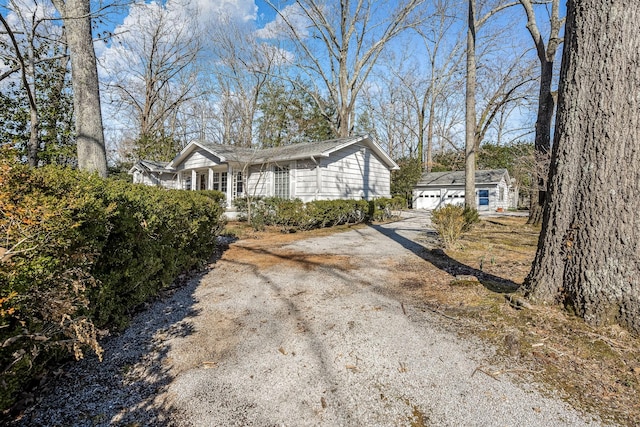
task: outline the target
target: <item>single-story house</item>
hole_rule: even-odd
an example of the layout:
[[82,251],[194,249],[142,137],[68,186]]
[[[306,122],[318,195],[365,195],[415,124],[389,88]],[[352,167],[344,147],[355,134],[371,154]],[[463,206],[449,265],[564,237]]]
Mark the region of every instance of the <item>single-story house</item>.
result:
[[227,195],[227,207],[231,209],[234,198],[245,196],[255,197],[274,196],[290,199],[298,198],[304,201],[339,199],[371,199],[390,196],[390,171],[399,167],[370,136],[363,135],[310,143],[302,143],[285,146],[262,149],[224,145],[201,141],[191,141],[171,162],[163,163],[140,160],[128,172],[133,175],[133,182],[175,189],[194,190],[219,190]]
[[[418,209],[432,210],[448,203],[464,204],[465,194],[465,171],[448,171],[446,172],[425,172],[413,190],[413,208]],[[515,181],[510,178],[507,169],[496,169],[492,170],[479,170],[475,171],[476,204],[478,211],[492,211],[505,210],[517,207],[518,196]]]

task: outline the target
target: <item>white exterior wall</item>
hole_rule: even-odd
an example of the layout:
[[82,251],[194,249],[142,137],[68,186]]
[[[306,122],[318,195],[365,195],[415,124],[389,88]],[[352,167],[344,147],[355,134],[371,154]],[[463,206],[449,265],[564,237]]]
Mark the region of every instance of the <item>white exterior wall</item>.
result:
[[272,177],[273,174],[271,168],[265,165],[256,165],[249,168],[248,176],[246,179],[246,189],[245,194],[249,197],[266,197],[271,195]]
[[133,175],[133,183],[137,183],[146,185],[151,186],[160,186],[171,189],[175,189],[179,186],[175,174],[168,173],[160,174],[151,174],[146,172],[136,171]]
[[295,173],[295,197],[300,199],[305,202],[316,200],[322,198],[322,168],[312,160],[308,159],[309,160],[300,160],[296,162]]
[[[328,157],[313,158],[281,162],[276,166],[289,167],[289,198],[298,198],[306,202],[316,200],[339,199],[372,199],[382,197],[390,197],[390,187],[391,173],[386,164],[367,145],[353,144],[333,153]],[[147,185],[161,185],[168,188],[186,188],[186,182],[190,181],[192,190],[201,188],[200,183],[206,183],[206,189],[212,188],[213,172],[228,172],[227,190],[228,198],[232,195],[233,174],[245,168],[240,165],[231,166],[205,149],[197,148],[187,154],[179,164],[175,165],[176,173],[150,176],[142,172],[133,175],[135,180]],[[254,165],[243,172],[244,194],[250,197],[269,197],[274,195],[274,164]]]
[[370,200],[381,197],[390,197],[390,171],[375,155],[369,148],[354,144],[332,154],[330,158],[324,158],[321,163],[322,185],[319,199],[363,199]]
[[[509,196],[510,198],[509,186],[505,179],[503,178],[496,188],[497,195],[496,196],[495,209],[501,208],[505,211],[510,208],[510,201]],[[499,200],[500,192],[501,188],[503,192],[503,196],[502,200]]]
[[221,164],[219,159],[213,155],[209,152],[203,149],[197,149],[192,152],[184,161],[177,166],[177,170],[182,170],[199,169],[206,168],[214,166]]

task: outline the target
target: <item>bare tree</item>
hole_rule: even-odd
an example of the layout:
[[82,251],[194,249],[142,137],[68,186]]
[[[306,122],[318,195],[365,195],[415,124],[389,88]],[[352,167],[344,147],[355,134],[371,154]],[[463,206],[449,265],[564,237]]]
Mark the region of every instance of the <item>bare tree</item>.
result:
[[558,107],[550,170],[550,180],[537,253],[524,287],[531,299],[546,303],[561,303],[593,325],[619,324],[640,334],[640,197],[640,151],[637,147],[640,139],[640,98],[638,90],[640,86],[640,34],[637,23],[640,19],[640,2],[633,0],[569,0],[559,88]]
[[71,58],[72,82],[74,97],[74,111],[75,115],[78,162],[80,169],[95,172],[104,177],[107,177],[107,166],[105,144],[102,121],[96,59],[93,43],[91,24],[92,18],[89,0],[52,0],[54,5],[62,17],[65,26],[67,43]]
[[258,103],[262,92],[278,66],[287,61],[286,54],[277,47],[260,41],[250,28],[230,19],[223,19],[209,29],[210,39],[215,40],[212,50],[212,62],[222,119],[222,140],[228,143],[249,147],[254,143],[253,128],[258,108]]
[[487,62],[483,63],[484,76],[478,77],[476,88],[481,101],[474,134],[476,153],[484,141],[490,129],[494,126],[499,115],[512,106],[525,104],[531,96],[531,91],[534,81],[534,63],[527,58],[527,51],[523,48],[524,52],[519,55],[512,55],[507,52],[504,56],[500,55],[498,59],[492,65]]
[[[386,45],[404,31],[418,24],[420,19],[419,8],[424,0],[381,1],[361,0],[354,2],[350,0],[329,3],[316,0],[299,0],[287,9],[279,9],[270,0],[266,2],[276,11],[286,31],[296,45],[298,54],[297,63],[302,73],[310,77],[314,81],[320,81],[338,110],[333,124],[336,135],[340,137],[348,136],[352,131],[356,109],[356,102],[366,80]],[[302,19],[307,25],[298,25]],[[315,94],[321,93],[321,90],[314,90]]]
[[[433,147],[434,131],[436,120],[436,104],[441,101],[447,87],[451,87],[450,81],[458,71],[463,57],[460,53],[463,47],[461,39],[455,39],[454,44],[446,45],[447,40],[451,38],[451,30],[456,20],[451,10],[454,6],[449,0],[439,0],[434,2],[435,12],[427,29],[417,29],[426,48],[429,65],[429,88],[424,92],[422,97],[414,96],[414,101],[419,105],[418,148],[418,155],[422,162],[425,162],[426,170],[430,172],[433,165]],[[424,125],[425,117],[427,121],[426,128],[426,160],[423,154],[424,148],[425,130]],[[441,55],[443,51],[448,51],[442,59]]]
[[404,157],[415,157],[417,148],[415,136],[416,116],[412,103],[411,94],[398,76],[404,76],[405,72],[396,70],[392,72],[387,71],[396,67],[398,61],[393,61],[380,71],[369,85],[364,87],[361,96],[361,107],[367,118],[373,122],[367,132],[375,133],[390,156],[396,159]]
[[138,3],[132,5],[128,20],[113,38],[113,48],[118,55],[117,61],[107,64],[109,77],[106,89],[119,114],[126,112],[133,118],[136,143],[134,156],[160,160],[171,158],[179,148],[177,138],[180,134],[177,130],[180,110],[188,102],[199,95],[196,91],[199,73],[197,62],[202,46],[197,21],[186,5],[174,3],[169,5]]
[[549,21],[550,26],[548,39],[546,45],[538,26],[532,0],[519,0],[527,16],[527,28],[534,42],[540,65],[540,76],[537,118],[535,128],[535,147],[536,155],[539,159],[537,168],[538,182],[538,191],[533,194],[531,200],[529,223],[538,224],[542,221],[542,211],[546,196],[546,176],[548,171],[545,167],[550,154],[551,126],[555,104],[555,100],[551,91],[555,59],[558,48],[562,42],[559,34],[564,24],[564,18],[559,17],[559,6],[560,0],[552,0]]

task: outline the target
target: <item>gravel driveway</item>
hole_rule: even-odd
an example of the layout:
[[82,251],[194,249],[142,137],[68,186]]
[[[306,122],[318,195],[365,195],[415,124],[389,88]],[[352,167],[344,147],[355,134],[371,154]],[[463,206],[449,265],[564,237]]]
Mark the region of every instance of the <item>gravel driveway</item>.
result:
[[495,380],[476,369],[492,363],[492,350],[478,343],[460,339],[443,326],[443,317],[397,298],[389,284],[394,283],[393,270],[389,266],[418,256],[422,247],[415,242],[429,222],[422,213],[412,213],[396,223],[356,229],[343,233],[297,241],[274,249],[250,240],[236,241],[210,271],[138,317],[126,333],[105,342],[105,361],[101,365],[89,357],[44,386],[36,405],[17,425],[130,425],[225,426],[529,426],[600,425],[597,421],[568,407],[562,400],[543,396],[531,385],[512,382],[506,374]]

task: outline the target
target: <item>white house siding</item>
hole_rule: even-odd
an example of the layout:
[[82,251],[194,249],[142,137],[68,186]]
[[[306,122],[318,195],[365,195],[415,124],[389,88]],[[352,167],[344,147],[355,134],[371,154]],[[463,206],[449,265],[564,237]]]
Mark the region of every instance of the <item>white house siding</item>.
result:
[[368,147],[354,144],[331,154],[331,158],[322,159],[322,198],[329,199],[359,199],[363,198],[369,200],[379,197],[390,197],[390,172]]
[[[510,202],[510,195],[509,186],[504,177],[498,184],[496,189],[497,193],[495,207],[496,211],[498,209],[508,210],[511,207]],[[500,192],[502,188],[502,200],[500,200]]]
[[249,176],[247,177],[246,184],[247,188],[246,193],[248,197],[263,197],[271,195],[269,189],[272,181],[271,177],[272,173],[267,166],[256,165],[249,168]]
[[150,186],[161,186],[166,188],[173,189],[177,188],[177,181],[175,175],[176,174],[166,173],[159,175],[151,174],[144,172],[136,171],[133,176],[133,183],[139,183]]
[[294,193],[296,198],[299,198],[305,202],[316,200],[318,198],[322,195],[322,168],[317,165],[313,160],[309,159],[310,160],[299,160],[296,162],[294,183],[295,183]]
[[177,170],[185,170],[206,168],[221,164],[219,159],[208,151],[201,149],[197,149],[192,152],[184,161],[177,166]]

